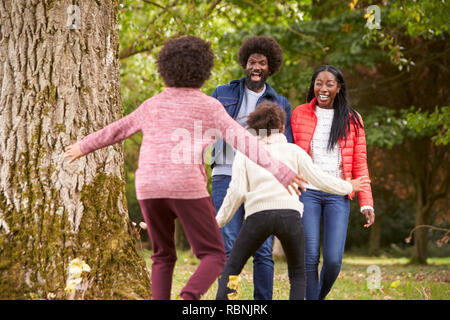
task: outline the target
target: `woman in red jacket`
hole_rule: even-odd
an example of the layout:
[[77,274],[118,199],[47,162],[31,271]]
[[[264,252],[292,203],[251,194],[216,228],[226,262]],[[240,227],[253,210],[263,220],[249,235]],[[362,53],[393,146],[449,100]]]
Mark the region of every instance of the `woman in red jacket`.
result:
[[[364,128],[361,116],[354,110],[349,105],[346,93],[346,86],[342,73],[335,67],[324,65],[316,70],[312,78],[307,100],[309,102],[294,109],[291,120],[294,142],[310,154],[314,163],[327,173],[347,180],[369,175],[367,164],[366,142]],[[307,191],[302,193],[300,199],[304,206],[304,214],[302,220],[304,226],[305,244],[305,263],[307,280],[306,299],[311,300],[324,299],[331,289],[340,272],[345,244],[350,206],[349,201],[354,197],[354,193],[347,196],[340,196],[322,192],[312,185],[307,185]],[[365,216],[366,222],[365,227],[369,227],[375,220],[372,194],[370,189],[358,192],[361,211]],[[323,266],[321,270],[319,282],[318,267],[320,256],[320,224],[323,216]]]

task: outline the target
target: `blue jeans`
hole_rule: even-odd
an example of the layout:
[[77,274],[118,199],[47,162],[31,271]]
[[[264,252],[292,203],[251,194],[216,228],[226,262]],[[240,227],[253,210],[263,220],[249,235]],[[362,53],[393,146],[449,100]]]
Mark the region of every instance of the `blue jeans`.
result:
[[[253,265],[254,297],[255,300],[271,300],[273,295],[273,286],[274,264],[272,254],[273,236],[269,236],[254,254]],[[242,205],[233,217],[224,227],[220,229],[224,244],[227,258],[227,261],[236,239],[243,223],[244,215],[245,217],[244,205]],[[216,175],[212,177],[212,198],[213,204],[217,213],[221,206],[225,197],[229,184],[231,180],[231,176],[223,175]]]
[[[304,229],[305,241],[305,263],[307,283],[306,294],[306,299],[311,300],[324,299],[331,289],[340,272],[344,250],[350,209],[350,202],[347,196],[336,195],[316,190],[309,189],[305,192],[301,193],[300,200],[304,205],[304,211],[302,221]],[[323,216],[323,265],[320,274],[320,282],[318,275],[318,267],[320,259],[320,224]]]

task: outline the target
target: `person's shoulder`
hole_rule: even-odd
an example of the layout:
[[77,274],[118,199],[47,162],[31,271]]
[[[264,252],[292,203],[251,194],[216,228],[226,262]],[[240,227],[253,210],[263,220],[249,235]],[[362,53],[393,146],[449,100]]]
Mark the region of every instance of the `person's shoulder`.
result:
[[301,104],[297,106],[294,110],[297,109],[299,109],[299,111],[304,110],[309,110],[310,106],[309,104],[311,103],[306,102],[308,103]]
[[285,107],[288,105],[290,106],[289,100],[284,96],[277,93],[273,87],[268,83],[266,81],[266,89],[267,93],[274,97],[277,103],[284,107]]
[[[361,122],[362,120],[362,116],[361,115],[358,111],[353,108],[352,108],[355,113],[359,119]],[[351,117],[351,114],[350,115]]]
[[240,166],[243,165],[244,167],[247,159],[248,161],[248,158],[241,152],[237,150],[236,151],[236,152],[233,163],[233,167],[236,164]]
[[288,150],[296,152],[296,150],[303,150],[303,149],[294,143],[286,142],[284,145],[287,150],[288,148]]
[[358,120],[360,124],[362,129],[364,129],[364,124],[363,119],[360,113],[357,111],[352,107],[351,110],[354,112],[349,112],[350,119],[351,118],[355,118],[355,114],[357,118],[357,122]]
[[289,142],[285,139],[281,140],[283,141],[278,141],[267,144],[266,147],[269,148],[276,150],[276,152],[281,153],[285,155],[288,155],[296,152],[296,150],[300,149],[302,149],[295,144]]
[[294,118],[298,117],[298,115],[305,111],[304,106],[305,105],[299,105],[294,108],[293,107],[292,113],[292,117]]
[[285,96],[279,95],[277,94],[279,102],[279,104],[280,104],[284,107],[290,107],[291,105],[289,101]]
[[205,102],[209,105],[212,105],[214,107],[218,106],[222,107],[222,105],[219,100],[211,96],[209,96],[205,94],[205,95],[206,96],[202,97]]
[[225,92],[229,90],[233,90],[234,89],[239,88],[242,79],[236,79],[231,81],[227,84],[225,84],[217,86],[215,90],[217,92]]
[[299,105],[294,108],[292,112],[293,116],[303,115],[304,117],[307,113],[310,116],[313,112],[314,114],[314,109],[311,105],[311,102],[307,102],[303,104],[301,104]]
[[159,100],[162,96],[162,92],[161,92],[159,93],[158,93],[153,96],[149,97],[143,101],[141,103],[139,106],[141,108],[145,108],[151,106],[152,104],[153,103]]
[[303,149],[299,146],[294,143],[288,143],[290,142],[286,143],[286,151],[290,152],[292,154],[296,154],[300,156],[303,156],[308,155],[304,149]]

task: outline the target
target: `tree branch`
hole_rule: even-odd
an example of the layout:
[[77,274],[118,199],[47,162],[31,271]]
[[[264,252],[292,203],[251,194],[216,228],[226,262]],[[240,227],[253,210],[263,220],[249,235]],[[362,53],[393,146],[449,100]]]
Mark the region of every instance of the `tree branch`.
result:
[[[291,32],[296,35],[304,39],[310,40],[311,41],[323,51],[326,51],[327,49],[313,37],[311,36],[306,35],[294,29],[289,25],[284,26]],[[258,11],[266,15],[267,16],[268,15],[266,11],[261,7],[253,2],[249,0],[241,0],[248,5],[253,7],[254,8]],[[275,21],[277,18],[277,16],[275,16]]]
[[209,6],[208,10],[205,15],[205,18],[209,16],[213,11],[215,8],[222,0],[215,0],[212,4],[211,2],[210,8]]
[[153,50],[152,49],[152,47],[145,47],[138,49],[133,45],[122,50],[119,54],[119,59],[121,60],[127,58],[136,54],[145,52]]
[[[142,38],[143,36],[158,17],[158,15],[150,21],[145,28],[141,28],[139,34],[133,42],[134,44],[121,50],[119,54],[119,59],[122,60],[139,53],[148,52],[152,50],[156,45],[154,44],[150,46],[143,46],[138,49],[136,44],[142,43],[143,42]],[[164,6],[152,1],[147,0],[143,0],[144,2],[158,7],[166,11],[170,11],[170,8],[174,7],[178,3],[175,1],[170,5]],[[213,12],[216,7],[222,0],[214,0],[209,6],[203,18],[206,19]],[[158,36],[158,39],[161,40],[161,36]]]
[[142,0],[143,2],[156,6],[160,8],[165,9],[166,7],[155,2],[147,0]]
[[266,13],[265,10],[253,2],[248,0],[242,0],[242,1],[250,6],[254,7],[254,8],[262,13]]
[[[151,25],[153,25],[155,21],[158,17],[158,15],[157,15],[150,20],[145,28],[141,28],[138,35],[134,41],[133,42],[134,44],[121,50],[119,54],[119,59],[121,60],[127,58],[136,54],[145,52],[150,51],[153,49],[154,45],[150,47],[148,46],[143,46],[142,48],[138,49],[137,48],[136,43],[140,43],[143,36],[147,31]],[[165,10],[167,9],[166,8],[151,1],[143,0],[145,3],[149,3],[164,9]]]
[[450,231],[450,229],[441,228],[430,225],[418,225],[413,228],[409,234],[409,235],[405,240],[406,243],[410,243],[412,239],[412,235],[417,229],[424,228],[428,228],[440,231],[446,231],[446,236]]

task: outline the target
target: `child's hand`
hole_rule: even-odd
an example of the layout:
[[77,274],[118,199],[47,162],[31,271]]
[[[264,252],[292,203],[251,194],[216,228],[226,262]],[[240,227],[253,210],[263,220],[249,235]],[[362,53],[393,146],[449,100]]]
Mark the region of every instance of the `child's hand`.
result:
[[76,143],[71,145],[67,147],[66,146],[64,158],[68,158],[70,163],[74,162],[77,159],[83,156],[84,154],[81,152],[80,147],[78,142]]
[[371,182],[369,178],[370,177],[364,176],[353,180],[349,181],[352,185],[353,192],[368,192],[366,191],[369,187]]
[[297,185],[304,191],[306,191],[306,189],[303,185],[303,183],[308,184],[309,182],[300,174],[298,174],[291,182],[287,187],[286,187],[290,195],[291,194],[292,196],[292,193],[289,187],[293,187],[292,188],[295,192],[298,195],[302,194],[301,193],[296,185]]

